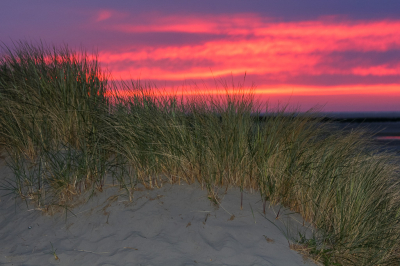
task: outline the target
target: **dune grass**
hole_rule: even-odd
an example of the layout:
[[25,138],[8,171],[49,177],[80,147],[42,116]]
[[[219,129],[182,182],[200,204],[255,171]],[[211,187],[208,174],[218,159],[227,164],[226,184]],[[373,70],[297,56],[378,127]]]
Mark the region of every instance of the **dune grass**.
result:
[[[378,152],[371,147],[371,138],[361,130],[346,133],[325,122],[314,113],[288,113],[283,109],[274,111],[256,102],[251,92],[243,92],[243,87],[239,86],[236,93],[223,96],[203,96],[181,97],[175,95],[159,94],[157,89],[137,83],[118,84],[111,82],[93,59],[84,53],[76,53],[67,48],[48,47],[21,42],[11,49],[3,47],[0,63],[0,142],[9,156],[7,163],[13,169],[14,177],[2,181],[1,187],[45,209],[54,206],[70,206],[78,195],[87,190],[102,190],[107,181],[119,184],[131,199],[138,183],[150,188],[162,186],[162,183],[197,182],[207,189],[210,200],[217,204],[219,200],[216,188],[236,186],[242,190],[251,189],[259,193],[264,202],[279,203],[297,212],[318,229],[318,233],[311,240],[301,237],[300,241],[312,256],[327,265],[395,265],[399,263],[400,224],[399,169],[392,154]],[[122,93],[129,90],[129,97]]]

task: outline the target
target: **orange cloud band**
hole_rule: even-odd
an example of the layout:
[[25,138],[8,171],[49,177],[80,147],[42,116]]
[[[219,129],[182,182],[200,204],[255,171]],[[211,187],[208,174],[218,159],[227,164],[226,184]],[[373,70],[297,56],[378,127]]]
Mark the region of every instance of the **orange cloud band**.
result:
[[[216,34],[222,34],[221,39],[205,41],[196,45],[174,45],[158,47],[137,47],[132,51],[123,52],[101,51],[99,55],[99,60],[110,68],[116,78],[129,79],[132,75],[147,79],[177,80],[184,79],[211,78],[215,75],[241,74],[246,71],[251,74],[284,73],[291,76],[305,74],[311,75],[332,74],[344,74],[365,76],[370,75],[400,75],[400,62],[383,63],[368,65],[357,65],[345,68],[338,64],[330,64],[326,61],[326,56],[334,52],[344,52],[349,51],[366,52],[370,51],[383,52],[400,48],[400,21],[376,21],[368,22],[360,21],[330,22],[317,21],[282,23],[263,22],[260,18],[248,16],[229,22],[223,18],[216,18],[207,22],[198,18],[182,18],[179,24],[167,18],[161,18],[149,25],[134,25],[130,27],[118,24],[108,27],[108,29],[130,33],[145,32],[168,32],[172,31]],[[165,61],[170,63],[166,66],[160,63]],[[205,60],[210,64],[202,64]],[[240,25],[251,25],[245,27]]]
[[[321,100],[326,96],[333,95],[332,99],[351,102],[350,97],[356,102],[356,96],[367,99],[373,105],[374,97],[394,103],[391,99],[399,99],[400,95],[400,74],[400,62],[392,56],[385,56],[383,60],[375,60],[368,57],[368,53],[382,54],[393,51],[400,51],[400,20],[365,21],[345,20],[337,17],[323,18],[312,21],[288,22],[278,22],[252,14],[237,14],[233,16],[201,16],[191,15],[175,17],[151,14],[130,22],[127,14],[117,14],[111,10],[97,14],[95,26],[104,30],[134,36],[141,33],[169,33],[196,34],[200,36],[214,36],[202,40],[195,44],[185,42],[163,45],[161,40],[153,45],[128,45],[118,51],[102,50],[99,54],[98,60],[109,69],[115,79],[129,80],[138,78],[157,82],[166,81],[176,84],[188,80],[202,80],[209,84],[217,77],[241,77],[246,72],[250,75],[255,75],[261,79],[253,93],[258,97],[278,97],[303,96]],[[337,86],[313,86],[312,76],[330,76],[345,76],[348,83],[359,84],[353,85],[336,82]],[[199,87],[194,90],[185,91],[185,95],[202,95],[207,94],[224,95],[226,91]],[[308,85],[295,84],[291,78],[308,76]],[[262,76],[273,77],[273,85],[267,85],[268,81],[261,81]],[[352,53],[358,53],[352,58],[347,56]],[[375,77],[373,82],[378,84],[370,84],[371,77]],[[167,89],[168,93],[173,94],[173,89]],[[349,82],[348,77],[357,79]],[[232,94],[237,92],[227,90]]]
[[[226,89],[216,89],[202,88],[200,87],[192,89],[188,88],[165,88],[158,90],[159,94],[156,89],[153,90],[154,96],[167,95],[182,95],[186,96],[193,95],[224,95],[228,94],[233,95],[251,93],[255,95],[297,95],[306,96],[308,95],[313,96],[344,95],[352,95],[356,94],[371,95],[388,95],[400,97],[400,84],[357,85],[328,86],[302,86],[296,85],[285,84],[281,85],[276,85],[265,87],[233,89],[228,88]],[[130,91],[125,91],[121,90],[121,96],[133,96],[138,92]]]

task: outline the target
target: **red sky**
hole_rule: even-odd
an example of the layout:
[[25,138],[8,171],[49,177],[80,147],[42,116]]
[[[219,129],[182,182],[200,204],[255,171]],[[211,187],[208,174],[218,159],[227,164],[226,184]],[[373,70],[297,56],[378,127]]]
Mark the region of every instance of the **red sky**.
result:
[[381,9],[379,1],[366,1],[363,13],[354,6],[349,8],[344,1],[338,1],[336,7],[319,7],[316,1],[304,1],[311,9],[315,6],[315,16],[300,6],[296,9],[287,8],[291,1],[282,0],[282,4],[260,5],[258,1],[249,1],[248,6],[234,9],[239,1],[232,1],[232,7],[225,10],[216,6],[214,11],[198,5],[197,9],[188,6],[184,11],[179,5],[180,1],[172,1],[163,8],[156,8],[150,5],[128,6],[99,3],[89,7],[76,8],[72,5],[64,8],[57,18],[57,3],[43,9],[35,8],[39,14],[26,18],[30,10],[24,6],[9,5],[10,13],[15,12],[14,16],[8,15],[9,20],[20,18],[26,22],[26,26],[7,31],[0,30],[0,36],[7,36],[12,39],[42,39],[49,43],[56,44],[68,43],[75,47],[82,46],[89,50],[96,49],[102,66],[108,69],[115,79],[137,79],[155,84],[161,88],[194,88],[203,94],[206,89],[215,89],[215,81],[222,81],[228,84],[242,82],[246,73],[245,86],[255,88],[255,94],[258,99],[291,104],[305,110],[317,105],[323,105],[323,111],[345,112],[350,111],[400,111],[400,17],[391,12],[398,4]]

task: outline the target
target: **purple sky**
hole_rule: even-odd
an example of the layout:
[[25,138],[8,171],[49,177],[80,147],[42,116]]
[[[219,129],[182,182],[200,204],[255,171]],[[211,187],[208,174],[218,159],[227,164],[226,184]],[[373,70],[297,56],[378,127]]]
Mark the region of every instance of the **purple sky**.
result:
[[204,84],[211,88],[215,78],[238,81],[242,80],[246,71],[246,85],[256,84],[257,97],[274,102],[288,102],[294,105],[299,105],[305,110],[316,105],[324,105],[324,111],[400,111],[400,1],[344,1],[340,0],[330,1],[285,0],[241,1],[232,0],[192,1],[42,1],[1,0],[0,5],[0,39],[6,46],[13,46],[11,41],[26,40],[36,42],[41,40],[49,44],[60,45],[67,44],[74,49],[85,48],[88,52],[97,51],[102,65],[109,70],[116,79],[138,78],[168,87],[191,83]]

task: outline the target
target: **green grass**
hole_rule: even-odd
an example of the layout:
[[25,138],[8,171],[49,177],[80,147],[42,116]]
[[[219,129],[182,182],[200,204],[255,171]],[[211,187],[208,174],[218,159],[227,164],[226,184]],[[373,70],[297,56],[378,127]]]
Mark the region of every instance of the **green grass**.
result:
[[[318,229],[318,233],[311,239],[300,238],[299,242],[309,247],[310,255],[328,265],[395,265],[399,263],[400,224],[399,171],[394,155],[376,152],[372,147],[370,135],[360,130],[347,133],[336,129],[333,124],[325,123],[312,111],[305,114],[285,112],[284,108],[273,110],[255,101],[252,94],[239,85],[235,90],[240,93],[221,96],[202,95],[183,98],[176,95],[157,94],[157,89],[137,83],[119,84],[109,81],[107,75],[97,66],[97,61],[84,53],[73,52],[66,47],[58,48],[19,42],[11,49],[3,47],[0,63],[0,144],[8,154],[8,163],[15,175],[3,182],[1,187],[45,209],[54,206],[69,207],[83,190],[101,191],[107,182],[119,184],[131,199],[137,185],[142,184],[148,188],[159,187],[162,183],[199,182],[208,192],[210,200],[218,204],[219,200],[216,188],[234,186],[257,191],[264,202],[279,203],[297,212]],[[129,98],[121,94],[121,89],[130,91]],[[256,119],[261,112],[267,114],[263,120]]]

